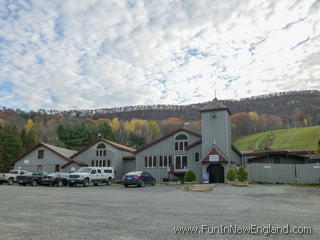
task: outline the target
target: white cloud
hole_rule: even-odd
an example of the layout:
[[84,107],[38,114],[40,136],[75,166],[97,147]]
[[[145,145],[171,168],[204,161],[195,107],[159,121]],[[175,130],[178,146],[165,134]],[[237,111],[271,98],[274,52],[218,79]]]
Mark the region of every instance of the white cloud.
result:
[[253,0],[241,1],[213,1],[209,0],[189,1],[96,1],[92,0],[44,1],[38,0],[30,4],[26,1],[18,1],[9,4],[5,2],[0,3],[0,105],[32,109],[45,108],[50,109],[97,108],[127,105],[168,103],[175,104],[199,102],[212,99],[216,88],[219,98],[236,98],[278,91],[309,89],[320,89],[320,72],[319,65],[320,27],[319,3],[310,0],[300,1]]

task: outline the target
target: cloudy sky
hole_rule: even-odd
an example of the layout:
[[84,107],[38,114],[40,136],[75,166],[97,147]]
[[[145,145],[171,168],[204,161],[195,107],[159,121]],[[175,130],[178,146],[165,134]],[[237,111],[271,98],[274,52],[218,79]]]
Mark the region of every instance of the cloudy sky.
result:
[[219,99],[237,98],[282,91],[313,89],[320,89],[320,0],[185,0],[139,0],[46,0],[26,1],[0,0],[0,106],[19,108],[27,110],[48,109],[71,109],[98,108],[146,104],[186,104],[207,101],[213,98],[215,89]]

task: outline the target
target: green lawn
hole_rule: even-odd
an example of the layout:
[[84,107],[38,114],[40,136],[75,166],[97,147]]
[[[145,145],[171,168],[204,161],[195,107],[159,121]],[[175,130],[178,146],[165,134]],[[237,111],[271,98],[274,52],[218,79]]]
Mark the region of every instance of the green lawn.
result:
[[320,138],[320,126],[315,127],[309,127],[293,129],[288,129],[269,131],[251,135],[242,137],[236,140],[233,144],[240,150],[256,150],[263,149],[266,145],[271,149],[298,149],[317,150],[317,143]]

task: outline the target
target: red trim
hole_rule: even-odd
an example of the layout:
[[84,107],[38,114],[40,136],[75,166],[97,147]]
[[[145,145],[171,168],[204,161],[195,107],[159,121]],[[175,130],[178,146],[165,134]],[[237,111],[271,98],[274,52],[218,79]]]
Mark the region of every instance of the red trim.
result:
[[147,144],[141,148],[136,151],[135,153],[141,152],[142,151],[150,147],[171,136],[181,131],[184,132],[191,134],[198,137],[201,137],[201,134],[193,132],[193,131],[187,129],[181,128],[179,128],[162,137],[148,144]]
[[209,163],[209,155],[219,155],[219,162],[229,162],[219,153],[220,152],[216,150],[214,146],[213,146],[209,153],[203,158],[201,162],[207,163],[208,161]]

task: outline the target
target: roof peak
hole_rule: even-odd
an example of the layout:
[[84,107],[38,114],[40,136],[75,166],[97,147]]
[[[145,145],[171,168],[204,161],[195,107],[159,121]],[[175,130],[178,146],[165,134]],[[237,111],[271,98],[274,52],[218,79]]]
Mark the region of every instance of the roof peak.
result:
[[215,98],[199,111],[203,112],[208,111],[227,110],[231,115],[231,113],[227,106],[226,106],[219,100],[215,97]]

